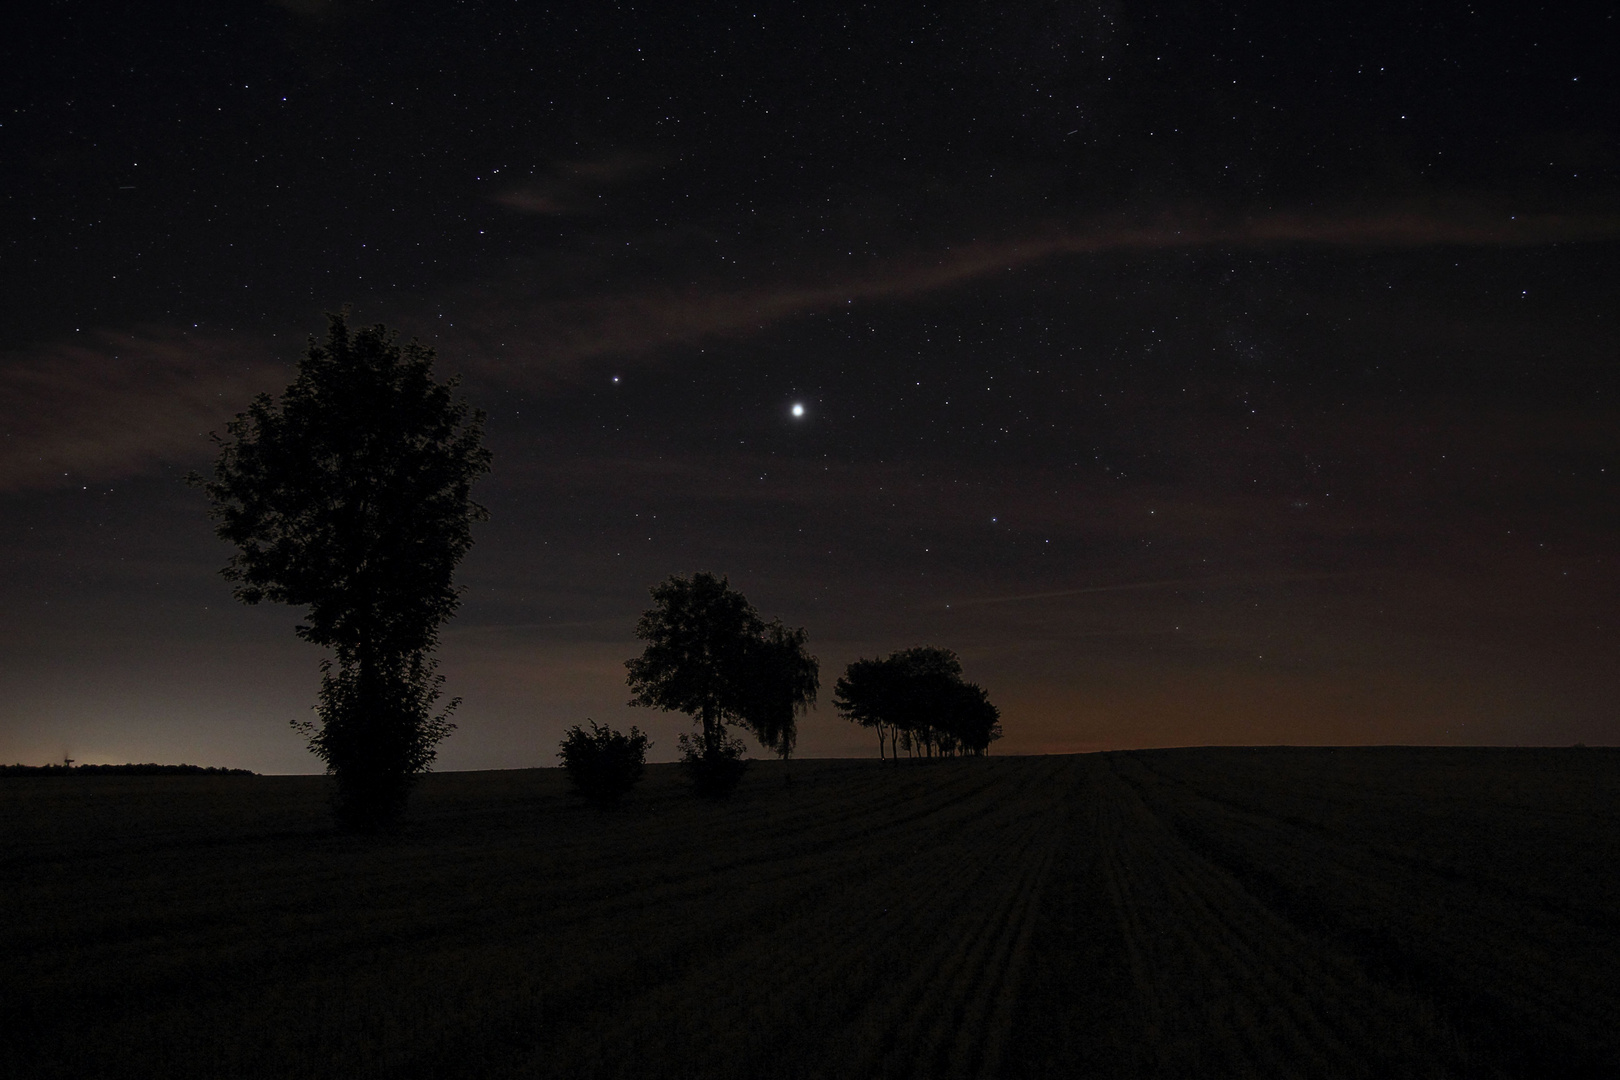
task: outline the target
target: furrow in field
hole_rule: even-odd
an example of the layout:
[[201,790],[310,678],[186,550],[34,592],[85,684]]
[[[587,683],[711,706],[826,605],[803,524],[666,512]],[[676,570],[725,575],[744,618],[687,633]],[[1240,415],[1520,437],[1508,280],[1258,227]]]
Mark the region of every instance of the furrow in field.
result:
[[909,1003],[891,1048],[877,1070],[883,1075],[937,1076],[950,1074],[952,1063],[965,1064],[975,1060],[982,1032],[969,1026],[969,1015],[974,999],[982,995],[1011,957],[1013,912],[1026,902],[1038,882],[1041,854],[1036,844],[1039,828],[1030,828],[1017,837],[1006,837],[993,858],[981,850],[980,872],[965,880],[957,892],[960,905],[945,928],[942,942],[913,972],[900,999]]
[[[7,894],[7,1032],[0,1073],[63,1078],[83,1075],[432,1076],[958,1077],[1387,1076],[1618,1075],[1620,993],[1609,972],[1620,938],[1611,810],[1581,808],[1620,795],[1610,755],[1544,752],[1208,750],[927,764],[807,763],[792,787],[762,766],[726,804],[697,802],[660,766],[626,806],[602,815],[575,805],[554,775],[448,777],[422,790],[420,829],[384,843],[270,830],[234,804],[187,827],[198,806],[182,785],[174,805],[149,805],[102,859],[34,851],[29,875]],[[103,807],[58,829],[96,833]]]
[[[1564,1073],[1601,1075],[1607,1068],[1596,1063],[1616,1051],[1590,1038],[1620,1006],[1604,967],[1571,963],[1570,947],[1585,938],[1595,952],[1613,954],[1615,938],[1539,907],[1528,908],[1465,879],[1423,868],[1409,857],[1389,858],[1376,831],[1339,836],[1206,798],[1183,782],[1146,788],[1201,848],[1265,893],[1296,921],[1303,919],[1368,957],[1380,982],[1412,983],[1467,1006],[1456,1014],[1478,1039],[1513,1058],[1528,1054],[1530,1044],[1550,1046]],[[1537,1049],[1533,1059],[1547,1061],[1547,1050]]]
[[1144,996],[1145,1032],[1156,1069],[1222,1075],[1371,1074],[1377,1054],[1366,1043],[1372,1033],[1396,1043],[1429,1037],[1408,1022],[1414,1001],[1371,1003],[1384,997],[1344,957],[1318,948],[1225,874],[1189,849],[1111,769],[1099,772],[1100,794],[1114,807],[1102,820],[1115,831],[1098,839],[1114,847],[1112,896],[1134,910],[1118,909],[1139,987],[1152,988]]
[[[861,1055],[837,1070],[836,1075],[938,1075],[954,1056],[972,1060],[981,1031],[970,1016],[975,998],[993,994],[1012,950],[993,941],[1006,921],[1004,910],[1008,894],[1015,898],[1028,892],[1027,848],[1038,827],[1025,803],[1028,781],[1019,790],[1003,785],[996,803],[975,818],[945,858],[935,860],[931,883],[918,880],[920,866],[907,872],[889,888],[892,896],[911,894],[908,932],[900,936],[906,947],[890,955],[887,982],[877,984],[868,1006],[854,1023],[872,1036]],[[915,898],[932,894],[931,902],[920,906]],[[948,1049],[954,1039],[960,1041],[955,1056]],[[919,938],[932,944],[918,949]]]
[[[1028,864],[1026,849],[1037,825],[1024,802],[1026,790],[1003,789],[998,800],[963,838],[955,857],[936,862],[933,888],[915,880],[915,870],[896,883],[893,894],[934,892],[933,903],[914,908],[905,949],[890,957],[887,985],[879,983],[868,1007],[854,1021],[872,1036],[862,1055],[836,1071],[838,1075],[938,1075],[951,1059],[973,1060],[983,1031],[971,1016],[975,999],[994,994],[1011,954],[1012,936],[1000,947],[985,942],[1001,932],[1007,895],[1028,895]],[[918,949],[919,936],[932,944]]]
[[[1319,991],[1334,978],[1324,967],[1288,948],[1297,942],[1277,942],[1275,920],[1220,873],[1186,850],[1144,807],[1135,808],[1141,816],[1128,841],[1138,848],[1135,861],[1155,876],[1167,908],[1179,913],[1159,930],[1157,945],[1171,944],[1190,967],[1221,988],[1242,986],[1245,994],[1262,1002],[1269,1030],[1263,1038],[1254,1035],[1251,1023],[1217,1030],[1228,1041],[1231,1051],[1264,1067],[1342,1056],[1345,1048],[1302,1003],[1301,993],[1307,986]],[[1244,1008],[1241,998],[1234,1007]]]
[[1608,1012],[1578,980],[1571,986],[1570,972],[1547,956],[1535,957],[1533,949],[1510,948],[1493,956],[1468,958],[1459,934],[1503,942],[1532,942],[1538,938],[1571,940],[1570,927],[1541,913],[1508,906],[1478,888],[1461,889],[1445,875],[1386,858],[1381,844],[1364,834],[1352,842],[1316,835],[1296,825],[1198,798],[1195,793],[1179,791],[1166,798],[1166,812],[1174,815],[1218,857],[1258,884],[1279,891],[1281,903],[1302,903],[1305,891],[1315,898],[1316,920],[1353,919],[1365,925],[1377,920],[1392,944],[1404,940],[1407,948],[1441,951],[1466,968],[1467,981],[1510,988],[1526,1002],[1549,1001],[1560,1015],[1581,1018],[1582,1012]]
[[1041,897],[1054,860],[1058,838],[1056,829],[1047,828],[1015,908],[1005,927],[1005,950],[990,979],[986,980],[961,1028],[962,1033],[951,1051],[949,1076],[999,1077],[1005,1043],[1010,1031],[1028,959],[1030,943],[1041,908]]
[[[793,1048],[822,1059],[851,1049],[837,1044],[797,1047],[791,1033],[802,1026],[819,1033],[838,1026],[850,1000],[893,998],[893,973],[916,963],[918,938],[949,940],[962,932],[953,924],[973,876],[963,873],[960,844],[972,844],[981,829],[1001,816],[994,793],[981,784],[951,785],[961,797],[955,800],[925,799],[934,812],[919,816],[911,805],[895,805],[895,816],[912,821],[909,852],[885,843],[860,861],[865,871],[841,878],[828,874],[825,858],[816,859],[822,886],[817,903],[799,905],[789,918],[770,919],[771,902],[792,904],[789,897],[761,897],[751,921],[772,927],[769,933],[751,932],[666,985],[628,1001],[612,1027],[637,1034],[635,1052],[601,1059],[598,1075],[646,1074],[648,1061],[700,1059],[725,1046],[727,1060],[714,1060],[711,1075],[749,1075],[732,1067],[748,1061],[761,1068],[773,1057],[794,1061]],[[696,999],[730,1004],[717,1009],[714,1030],[703,1020],[679,1031],[658,1028],[657,1015]],[[614,1045],[618,1040],[558,1032],[566,1042],[576,1041],[581,1062],[595,1052],[586,1043]],[[749,1016],[759,1037],[739,1043],[737,1009]]]
[[[303,942],[320,954],[311,973],[323,999],[359,1004],[360,1015],[311,1028],[300,994],[286,998],[285,1026],[308,1032],[311,1053],[334,1051],[353,1040],[368,1008],[386,1008],[386,998],[367,1004],[380,980],[407,995],[419,993],[465,1002],[465,1013],[481,1019],[486,1002],[497,1014],[509,1012],[513,1002],[531,1001],[542,1010],[603,991],[640,990],[643,975],[674,978],[691,963],[686,957],[724,952],[725,926],[747,922],[774,903],[788,911],[837,882],[876,874],[905,837],[892,835],[910,817],[939,817],[983,789],[983,778],[933,775],[915,798],[895,801],[893,777],[878,777],[889,789],[891,807],[881,808],[869,799],[845,804],[836,788],[823,801],[806,800],[797,825],[779,820],[720,819],[725,829],[706,828],[719,816],[689,804],[627,852],[608,844],[574,845],[569,857],[535,862],[533,850],[473,852],[418,867],[410,850],[381,854],[393,867],[370,867],[369,874],[412,884],[456,877],[455,859],[473,868],[470,882],[487,908],[494,882],[511,890],[490,915],[468,914],[442,902],[442,889],[402,894],[398,931],[379,927],[379,895],[356,897],[369,913],[364,924],[334,916],[326,949],[318,938]],[[127,1029],[131,1046],[141,1045],[147,1024],[137,999],[126,1023],[98,1009],[102,1030]],[[323,895],[343,886],[348,870],[322,876],[319,859],[300,883]],[[876,820],[877,849],[826,841],[860,836],[862,825]],[[446,1021],[431,1010],[421,1016],[416,1045]],[[484,988],[480,972],[502,970],[507,985]],[[230,984],[228,994],[253,999],[253,982]],[[431,898],[434,908],[414,915],[410,897]],[[510,865],[506,875],[491,874],[496,865]],[[253,1008],[257,1020],[278,1021]],[[158,903],[142,903],[142,910],[162,909]],[[717,845],[712,834],[728,832]]]

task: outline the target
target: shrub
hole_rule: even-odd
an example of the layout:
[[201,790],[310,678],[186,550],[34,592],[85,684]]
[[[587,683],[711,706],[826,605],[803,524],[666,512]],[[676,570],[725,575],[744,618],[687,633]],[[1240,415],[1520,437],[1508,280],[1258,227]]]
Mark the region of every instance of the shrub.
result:
[[740,781],[749,761],[742,756],[746,748],[741,739],[723,736],[710,744],[702,738],[684,734],[677,739],[681,754],[681,765],[691,781],[694,792],[702,797],[723,798],[730,795]]
[[616,804],[643,776],[646,752],[651,744],[645,734],[632,726],[628,735],[588,720],[590,732],[576,724],[566,732],[558,755],[578,794],[599,807]]

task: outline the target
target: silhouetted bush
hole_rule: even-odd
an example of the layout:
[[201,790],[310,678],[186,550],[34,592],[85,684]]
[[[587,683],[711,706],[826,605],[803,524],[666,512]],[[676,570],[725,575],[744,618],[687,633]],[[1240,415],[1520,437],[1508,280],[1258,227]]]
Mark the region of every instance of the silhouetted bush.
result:
[[713,798],[723,798],[731,794],[740,781],[749,763],[743,756],[746,746],[741,739],[724,736],[711,743],[700,737],[683,734],[677,739],[681,754],[681,766],[691,781],[694,794]]
[[616,804],[643,776],[646,750],[651,745],[646,735],[633,726],[628,735],[588,720],[591,729],[588,733],[578,724],[566,732],[558,755],[578,794],[599,807]]

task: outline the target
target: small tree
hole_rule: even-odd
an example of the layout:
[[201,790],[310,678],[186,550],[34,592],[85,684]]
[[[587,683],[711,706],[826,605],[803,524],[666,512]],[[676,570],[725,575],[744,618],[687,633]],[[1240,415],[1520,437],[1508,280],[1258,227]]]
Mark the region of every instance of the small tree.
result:
[[945,751],[941,737],[944,733],[944,722],[949,711],[953,687],[960,684],[962,671],[959,659],[953,651],[936,647],[920,646],[893,653],[888,660],[894,667],[898,696],[895,721],[908,747],[931,757],[938,751]]
[[898,757],[899,718],[903,688],[899,684],[897,667],[884,659],[858,659],[851,663],[835,685],[834,706],[845,719],[875,730],[879,740],[880,758],[884,758],[886,745],[894,757]]
[[739,688],[741,720],[763,747],[775,751],[785,762],[796,745],[796,721],[815,701],[819,687],[819,666],[817,660],[806,652],[807,634],[803,629],[789,629],[778,620],[764,626],[760,636],[743,651],[743,670]]
[[943,725],[950,735],[953,751],[978,756],[987,755],[990,742],[1002,737],[999,709],[989,701],[986,691],[976,683],[956,682],[948,694],[943,713]]
[[786,755],[796,739],[795,716],[812,702],[819,684],[818,662],[804,651],[806,636],[802,629],[790,630],[777,621],[767,625],[742,594],[730,588],[726,578],[699,571],[690,578],[674,575],[650,590],[655,604],[641,616],[635,636],[647,643],[641,656],[625,661],[634,705],[687,713],[700,725],[696,737],[681,736],[682,757],[700,793],[723,796],[733,789],[746,765],[741,743],[726,732],[729,724],[750,729],[763,745]]
[[337,780],[339,821],[362,829],[387,826],[399,816],[414,777],[431,766],[438,744],[453,728],[448,718],[457,701],[434,713],[442,682],[432,656],[440,626],[460,604],[453,569],[472,544],[471,523],[488,515],[470,496],[471,484],[490,468],[491,453],[482,446],[483,415],[455,396],[457,381],[435,382],[432,350],[413,341],[404,346],[381,324],[350,333],[344,314],[334,314],[324,344],[311,341],[296,378],[279,401],[262,394],[228,425],[211,478],[191,477],[209,495],[217,534],[239,548],[222,572],[246,605],[268,600],[306,608],[305,623],[295,628],[298,637],[329,649],[317,710],[321,725],[297,724]]
[[593,804],[603,807],[615,804],[641,780],[644,772],[646,751],[651,745],[646,735],[633,726],[627,735],[588,720],[591,729],[589,734],[576,724],[566,732],[558,755],[577,793]]

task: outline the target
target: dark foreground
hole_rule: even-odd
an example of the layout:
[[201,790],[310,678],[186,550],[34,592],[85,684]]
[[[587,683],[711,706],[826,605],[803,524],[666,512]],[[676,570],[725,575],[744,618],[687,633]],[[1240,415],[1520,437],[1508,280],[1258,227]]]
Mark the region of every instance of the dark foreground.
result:
[[711,806],[685,796],[671,767],[656,767],[625,807],[603,814],[572,804],[557,770],[433,776],[420,789],[406,833],[378,843],[332,834],[319,778],[231,777],[23,778],[0,781],[0,1076],[58,1076],[838,1076],[1588,1076],[1620,1076],[1620,752],[1605,750],[1260,749],[1171,751],[884,766],[874,762],[794,762],[789,786],[778,764],[757,764],[731,803]]

